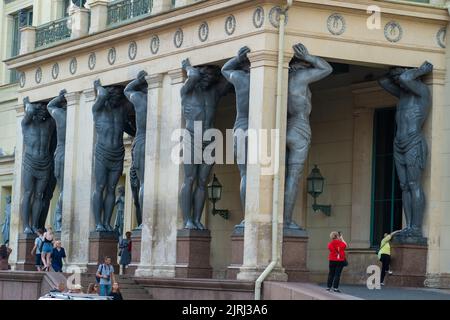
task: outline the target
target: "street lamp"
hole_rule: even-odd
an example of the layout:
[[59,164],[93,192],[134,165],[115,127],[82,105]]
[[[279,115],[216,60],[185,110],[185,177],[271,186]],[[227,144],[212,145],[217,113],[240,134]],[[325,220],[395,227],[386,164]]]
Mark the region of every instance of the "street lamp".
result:
[[309,194],[314,198],[314,202],[312,207],[314,212],[321,211],[326,215],[329,216],[331,215],[331,205],[321,205],[317,204],[316,200],[319,195],[323,193],[324,182],[325,180],[321,174],[319,168],[318,168],[316,164],[307,178],[307,189]]
[[220,200],[221,198],[222,190],[222,186],[217,178],[215,174],[214,173],[213,181],[207,186],[208,190],[208,198],[213,204],[213,209],[212,211],[213,215],[219,214],[222,218],[227,219],[229,218],[229,211],[224,209],[216,209],[215,206],[216,202]]

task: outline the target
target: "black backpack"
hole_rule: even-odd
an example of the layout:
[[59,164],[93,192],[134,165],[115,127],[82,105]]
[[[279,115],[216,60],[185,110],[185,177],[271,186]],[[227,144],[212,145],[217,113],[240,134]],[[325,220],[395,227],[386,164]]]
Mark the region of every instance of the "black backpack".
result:
[[[99,273],[100,273],[101,276],[103,271],[104,265],[104,264],[101,264],[101,268]],[[99,285],[101,278],[96,275],[96,281]]]

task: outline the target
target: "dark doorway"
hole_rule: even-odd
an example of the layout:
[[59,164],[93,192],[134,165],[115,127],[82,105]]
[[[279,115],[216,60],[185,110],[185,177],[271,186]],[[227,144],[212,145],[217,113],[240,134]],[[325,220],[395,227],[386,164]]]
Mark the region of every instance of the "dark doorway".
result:
[[374,114],[373,156],[372,169],[372,188],[371,221],[371,244],[374,248],[379,245],[384,233],[388,233],[402,228],[402,194],[394,163],[393,148],[393,143],[396,129],[395,120],[396,108],[384,108],[382,109],[377,109]]

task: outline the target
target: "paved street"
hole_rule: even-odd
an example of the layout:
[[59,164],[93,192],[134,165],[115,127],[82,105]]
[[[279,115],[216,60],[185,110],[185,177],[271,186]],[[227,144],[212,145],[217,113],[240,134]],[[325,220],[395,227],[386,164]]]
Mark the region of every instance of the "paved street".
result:
[[[421,288],[408,288],[388,287],[384,287],[380,290],[368,290],[366,286],[348,285],[341,285],[340,289],[343,293],[368,300],[450,300],[450,290],[427,289]],[[325,285],[320,285],[324,288],[325,288]]]

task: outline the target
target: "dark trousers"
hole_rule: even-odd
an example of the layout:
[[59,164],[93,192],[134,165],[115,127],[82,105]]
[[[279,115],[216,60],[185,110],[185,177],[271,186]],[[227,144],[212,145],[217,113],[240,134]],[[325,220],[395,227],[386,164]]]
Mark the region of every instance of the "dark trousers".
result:
[[330,288],[338,289],[340,281],[341,274],[344,267],[344,262],[342,261],[329,261],[329,271],[328,278],[327,287]]
[[390,255],[385,254],[381,254],[381,256],[380,261],[382,262],[382,266],[380,282],[383,283],[385,278],[386,272],[388,272],[390,267]]

